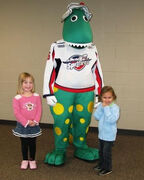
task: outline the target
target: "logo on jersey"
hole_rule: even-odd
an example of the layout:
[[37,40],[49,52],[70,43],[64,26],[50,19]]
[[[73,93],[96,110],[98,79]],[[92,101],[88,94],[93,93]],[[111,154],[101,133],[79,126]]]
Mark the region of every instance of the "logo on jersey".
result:
[[70,70],[74,69],[78,71],[81,71],[85,66],[89,64],[89,61],[91,61],[91,59],[89,59],[87,54],[82,54],[84,55],[74,55],[70,57],[67,61],[66,61],[62,63],[67,64],[67,69]]

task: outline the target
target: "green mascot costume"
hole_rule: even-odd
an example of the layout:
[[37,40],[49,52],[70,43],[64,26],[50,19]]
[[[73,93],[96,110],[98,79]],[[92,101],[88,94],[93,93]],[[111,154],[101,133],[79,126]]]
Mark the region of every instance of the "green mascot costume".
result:
[[91,27],[89,22],[92,16],[87,7],[82,3],[71,3],[68,7],[68,9],[62,18],[63,26],[63,39],[56,42],[52,44],[50,50],[46,64],[44,76],[44,96],[47,100],[48,105],[50,105],[50,109],[54,120],[54,128],[55,146],[54,150],[46,155],[45,159],[45,163],[58,166],[64,164],[66,159],[66,152],[69,142],[73,143],[75,147],[74,156],[80,159],[90,161],[98,159],[98,149],[87,147],[86,139],[88,131],[94,104],[94,98],[96,95],[96,101],[98,95],[100,92],[103,85],[103,79],[101,67],[99,60],[97,51],[96,46],[92,44],[92,40],[93,40]]

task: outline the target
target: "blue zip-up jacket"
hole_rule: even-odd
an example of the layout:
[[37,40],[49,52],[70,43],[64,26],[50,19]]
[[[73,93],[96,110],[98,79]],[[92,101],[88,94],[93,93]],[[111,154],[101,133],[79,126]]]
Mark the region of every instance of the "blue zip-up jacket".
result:
[[98,138],[102,140],[109,141],[114,141],[116,139],[117,129],[117,121],[119,118],[119,106],[113,103],[111,105],[103,107],[102,104],[103,103],[100,103],[96,110],[94,114],[95,119],[98,120],[98,132],[99,130]]

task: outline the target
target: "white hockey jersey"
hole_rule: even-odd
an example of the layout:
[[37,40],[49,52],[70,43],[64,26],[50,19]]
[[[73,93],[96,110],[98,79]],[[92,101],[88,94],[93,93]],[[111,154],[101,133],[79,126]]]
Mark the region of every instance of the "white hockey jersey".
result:
[[101,89],[103,86],[103,77],[101,67],[98,56],[98,52],[97,51],[96,46],[95,46],[91,44],[90,46],[83,48],[74,48],[68,45],[66,41],[61,40],[54,43],[52,44],[50,50],[46,64],[44,76],[44,80],[43,95],[45,97],[54,94],[53,89],[54,86],[60,89],[71,92],[84,92],[91,91],[95,90],[95,94],[98,95],[100,93]]

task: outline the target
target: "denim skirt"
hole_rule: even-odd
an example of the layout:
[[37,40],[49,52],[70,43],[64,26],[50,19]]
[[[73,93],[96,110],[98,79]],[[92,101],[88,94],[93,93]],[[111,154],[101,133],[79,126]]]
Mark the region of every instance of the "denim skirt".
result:
[[29,126],[29,125],[26,127],[22,126],[18,121],[17,124],[16,128],[12,130],[13,134],[18,137],[32,138],[35,137],[40,136],[42,132],[39,126],[37,125],[33,127]]

